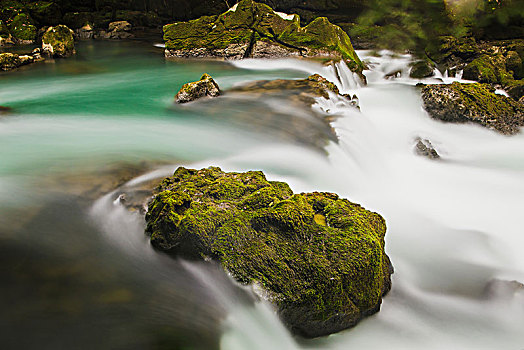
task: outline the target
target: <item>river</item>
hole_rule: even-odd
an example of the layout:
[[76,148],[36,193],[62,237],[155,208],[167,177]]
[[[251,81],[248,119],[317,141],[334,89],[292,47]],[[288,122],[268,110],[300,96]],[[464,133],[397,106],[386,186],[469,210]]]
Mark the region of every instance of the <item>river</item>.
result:
[[[137,42],[80,42],[75,57],[31,65],[14,72],[0,74],[0,105],[12,107],[11,114],[0,115],[0,265],[2,284],[0,295],[0,327],[2,348],[43,349],[324,349],[524,349],[524,291],[499,280],[524,282],[524,231],[520,221],[524,206],[524,134],[506,137],[476,125],[445,124],[431,119],[424,113],[416,82],[406,76],[410,56],[387,53],[358,52],[368,63],[367,86],[363,86],[341,65],[336,72],[317,63],[294,60],[224,62],[163,60],[161,48]],[[395,268],[392,291],[384,298],[381,311],[351,329],[325,338],[307,340],[292,338],[268,304],[255,298],[248,287],[238,285],[215,264],[183,261],[152,250],[145,235],[141,207],[129,212],[117,198],[124,192],[128,199],[142,195],[147,184],[173,172],[180,165],[198,168],[214,165],[228,171],[263,170],[271,180],[287,181],[294,191],[332,191],[383,215],[387,221],[386,250]],[[206,71],[225,89],[253,80],[282,78],[297,79],[318,72],[336,83],[342,91],[358,95],[360,111],[341,99],[319,100],[313,108],[291,105],[285,92],[269,96],[227,94],[218,99],[174,107],[173,96],[183,83],[196,80]],[[414,154],[415,138],[429,139],[442,157],[437,161]],[[400,71],[397,77],[386,79],[388,73]]]

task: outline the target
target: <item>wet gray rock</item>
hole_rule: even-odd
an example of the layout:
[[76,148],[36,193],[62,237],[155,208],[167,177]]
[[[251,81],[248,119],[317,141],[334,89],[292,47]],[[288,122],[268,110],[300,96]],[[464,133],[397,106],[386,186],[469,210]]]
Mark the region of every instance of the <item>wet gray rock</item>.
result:
[[430,141],[426,139],[417,138],[415,141],[416,141],[415,148],[415,153],[418,155],[426,157],[430,159],[438,159],[441,157],[440,156],[434,148]]

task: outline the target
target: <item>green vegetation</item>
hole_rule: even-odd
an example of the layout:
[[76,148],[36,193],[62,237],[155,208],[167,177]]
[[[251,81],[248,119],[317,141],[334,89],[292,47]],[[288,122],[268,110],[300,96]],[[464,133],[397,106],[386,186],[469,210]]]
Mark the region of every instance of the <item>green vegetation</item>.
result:
[[422,96],[425,108],[432,117],[445,121],[458,122],[473,122],[492,129],[504,134],[513,134],[519,132],[520,127],[524,126],[524,106],[511,98],[494,93],[495,89],[489,84],[482,84],[478,83],[470,84],[463,84],[455,82],[449,85],[431,85],[425,86],[422,90]]
[[307,56],[330,56],[341,59],[345,59],[353,70],[361,71],[363,67],[358,57],[354,51],[348,36],[341,28],[332,24],[325,18],[319,17],[306,26],[301,28],[298,15],[294,15],[289,18],[284,18],[265,5],[249,0],[241,0],[234,10],[230,10],[217,16],[206,16],[187,22],[178,22],[164,26],[164,38],[167,50],[178,51],[196,50],[192,55],[213,55],[239,58],[257,56],[259,43],[271,44],[280,53],[287,52]]
[[71,29],[64,25],[59,25],[54,27],[49,27],[42,37],[42,45],[43,49],[51,55],[55,57],[66,57],[71,55],[75,53],[73,33]]
[[[390,288],[390,262],[384,251],[384,235],[387,227],[382,217],[332,193],[294,194],[286,183],[267,181],[261,171],[249,171],[245,173],[225,173],[215,167],[199,170],[181,168],[162,182],[146,216],[148,232],[155,247],[180,256],[218,260],[239,282],[260,284],[278,306],[282,316],[292,329],[305,336],[315,336],[329,333],[351,326],[363,316],[378,309],[382,297]],[[339,324],[328,326],[336,316],[345,319]],[[305,309],[299,318],[295,312]]]

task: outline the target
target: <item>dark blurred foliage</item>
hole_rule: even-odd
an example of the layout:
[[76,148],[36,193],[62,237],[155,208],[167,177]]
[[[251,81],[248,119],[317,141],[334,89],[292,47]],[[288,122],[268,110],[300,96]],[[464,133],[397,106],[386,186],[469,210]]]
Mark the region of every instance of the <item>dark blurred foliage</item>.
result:
[[471,32],[475,37],[483,39],[501,39],[524,38],[524,0],[485,0],[481,6],[479,6],[471,21]]

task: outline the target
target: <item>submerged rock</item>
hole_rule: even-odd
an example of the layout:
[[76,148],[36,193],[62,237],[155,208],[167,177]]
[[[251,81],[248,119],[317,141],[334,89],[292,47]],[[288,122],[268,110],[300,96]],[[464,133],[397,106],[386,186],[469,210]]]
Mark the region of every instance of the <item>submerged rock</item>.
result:
[[42,48],[44,52],[53,57],[67,57],[75,54],[75,49],[74,42],[73,31],[64,25],[59,25],[54,27],[49,27],[44,34],[42,38]]
[[206,96],[212,97],[216,97],[220,95],[220,90],[218,85],[210,75],[206,73],[204,73],[199,81],[184,84],[175,97],[175,101],[178,103],[187,103]]
[[79,38],[83,40],[92,39],[94,36],[94,30],[92,25],[88,23],[86,24],[80,28],[76,29],[75,32]]
[[235,6],[219,16],[204,16],[196,20],[175,23],[164,26],[164,38],[166,45],[166,57],[217,57],[230,59],[295,56],[318,57],[328,57],[346,60],[352,70],[361,71],[363,66],[355,52],[347,35],[340,27],[332,24],[324,17],[318,17],[305,27],[300,27],[300,19],[298,15],[287,15],[273,11],[269,6],[249,0],[242,0]]
[[494,93],[496,90],[489,85],[477,83],[469,84],[463,84],[456,82],[448,85],[444,84],[428,85],[422,88],[422,96],[424,108],[432,118],[450,122],[474,122],[504,134],[513,134],[519,132],[520,127],[524,126],[524,106],[511,98]]
[[415,153],[418,155],[426,157],[430,159],[438,159],[441,157],[440,156],[434,148],[430,141],[426,139],[417,138],[415,141],[416,141],[415,148]]
[[286,183],[267,180],[262,172],[226,173],[215,167],[199,170],[179,167],[173,176],[163,180],[146,216],[147,228],[153,246],[177,256],[218,261],[239,282],[256,286],[262,296],[273,302],[285,324],[295,333],[308,337],[327,335],[355,325],[360,319],[379,310],[382,296],[388,292],[391,286],[390,276],[393,271],[390,261],[384,250],[385,221],[379,214],[371,212],[332,193],[310,193],[294,194]]
[[286,79],[264,80],[255,81],[232,88],[227,92],[246,92],[251,94],[256,93],[286,91],[298,90],[302,93],[297,96],[301,101],[311,105],[315,102],[315,98],[320,97],[329,98],[329,92],[331,92],[342,97],[344,97],[353,102],[358,106],[358,99],[355,95],[351,96],[348,94],[340,94],[339,90],[335,84],[318,74],[314,74],[305,79]]

